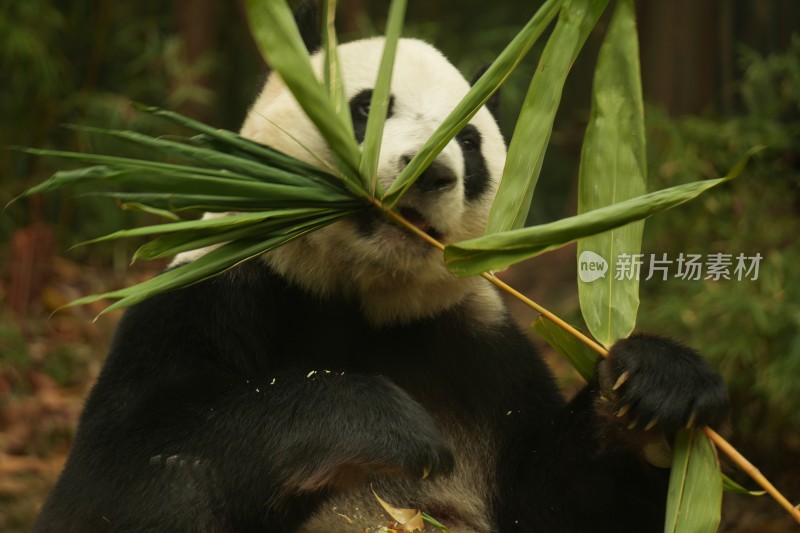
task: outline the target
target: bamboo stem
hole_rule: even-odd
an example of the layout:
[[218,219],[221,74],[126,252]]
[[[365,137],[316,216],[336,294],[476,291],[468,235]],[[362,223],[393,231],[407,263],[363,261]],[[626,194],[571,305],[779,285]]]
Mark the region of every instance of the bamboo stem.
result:
[[710,427],[703,428],[706,435],[713,443],[729,457],[745,472],[765,490],[800,524],[800,510],[784,497],[760,471],[757,467],[756,467],[732,446],[721,436]]
[[[746,473],[775,500],[800,524],[800,509],[792,505],[790,501],[778,491],[776,487],[748,460],[721,436],[709,427],[704,427],[703,431],[710,440],[741,469]],[[608,350],[549,311],[490,273],[484,273],[480,275],[491,282],[501,290],[529,306],[594,350],[603,357],[608,357]],[[404,228],[417,235],[436,248],[443,251],[446,246],[409,222],[399,214],[383,205],[381,201],[375,198],[369,198],[371,203]]]
[[488,273],[482,273],[481,276],[488,280],[500,289],[524,303],[535,310],[560,327],[597,352],[604,357],[608,356],[607,349],[572,326],[545,308],[530,299],[492,274]]

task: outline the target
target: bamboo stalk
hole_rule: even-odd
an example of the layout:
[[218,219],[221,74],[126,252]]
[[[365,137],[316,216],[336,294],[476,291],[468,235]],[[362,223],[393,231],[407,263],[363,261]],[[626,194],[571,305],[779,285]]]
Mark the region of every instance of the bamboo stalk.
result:
[[748,460],[722,437],[710,427],[703,428],[707,437],[724,453],[729,457],[745,472],[765,490],[800,524],[800,510],[795,506],[775,488],[769,480]]
[[[761,487],[800,524],[800,509],[792,505],[790,501],[748,460],[721,436],[709,427],[701,428],[708,438],[743,471],[747,474]],[[608,350],[583,333],[573,327],[545,308],[535,302],[501,280],[491,273],[484,273],[480,275],[491,282],[501,290],[529,306],[594,350],[603,357],[608,357]],[[427,242],[442,251],[446,248],[443,244],[407,221],[404,217],[392,210],[388,209],[377,199],[371,197],[370,202],[380,209],[401,226],[420,237]]]

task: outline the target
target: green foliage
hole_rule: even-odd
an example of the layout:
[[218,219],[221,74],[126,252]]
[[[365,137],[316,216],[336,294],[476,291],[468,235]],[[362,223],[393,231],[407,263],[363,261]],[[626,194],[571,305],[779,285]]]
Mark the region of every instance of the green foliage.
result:
[[492,207],[486,229],[486,235],[524,227],[549,143],[556,114],[559,108],[563,89],[568,74],[583,45],[606,7],[608,0],[565,0],[562,5],[556,25],[543,51],[536,71],[531,80],[509,147],[505,167],[496,200]]
[[[163,123],[131,109],[131,99],[172,107],[190,104],[210,104],[214,95],[197,81],[218,63],[211,53],[190,64],[186,59],[184,42],[170,26],[171,18],[162,3],[150,0],[130,4],[90,0],[56,3],[46,0],[0,0],[0,68],[7,73],[0,109],[3,119],[0,125],[0,201],[2,205],[64,164],[5,149],[8,145],[46,147],[55,146],[68,149],[133,155],[137,151],[109,139],[102,140],[62,128],[63,123],[102,125],[110,127],[166,133]],[[62,243],[85,240],[105,230],[133,225],[142,219],[105,201],[81,196],[81,189],[74,195],[53,195],[11,206],[0,217],[0,239],[30,222],[43,221],[53,224]],[[124,256],[130,252],[130,244],[122,242],[94,252],[93,256]],[[228,105],[215,107],[215,116],[227,113]],[[237,115],[245,106],[236,104]],[[218,70],[232,68],[222,64]]]
[[[776,433],[795,439],[800,429],[800,417],[792,406],[800,391],[796,378],[800,370],[800,251],[796,244],[800,223],[796,215],[800,203],[797,148],[792,143],[798,133],[800,101],[800,39],[794,38],[789,53],[764,59],[752,53],[745,54],[745,76],[739,91],[743,95],[744,114],[721,121],[692,117],[671,121],[656,110],[650,110],[650,157],[657,161],[654,175],[660,188],[696,175],[715,178],[750,145],[767,142],[771,149],[759,156],[746,172],[745,177],[686,208],[685,215],[653,219],[645,243],[650,244],[652,253],[665,253],[673,258],[684,253],[761,254],[764,258],[757,281],[686,281],[673,279],[663,283],[645,283],[641,324],[656,330],[674,332],[711,358],[727,380],[733,398],[733,422],[740,434],[758,440],[763,449],[774,449]],[[706,467],[694,464],[684,445],[677,444],[668,510],[685,500],[690,506],[668,516],[667,531],[698,528],[715,529],[720,516],[707,514],[718,507],[718,491],[692,487],[692,477],[681,478],[681,465],[686,465],[686,472]],[[701,452],[705,438],[696,434],[690,453]],[[717,471],[697,474],[693,478],[717,476]],[[752,194],[757,181],[764,182],[758,195]],[[760,99],[749,97],[758,92]]]
[[745,157],[734,166],[728,175],[722,178],[688,183],[646,194],[588,212],[545,224],[485,236],[449,245],[445,250],[445,259],[451,271],[459,275],[475,275],[485,271],[505,268],[510,265],[592,235],[599,234],[654,215],[693,199],[707,190],[737,176],[749,158]]
[[388,18],[384,45],[385,49],[381,61],[370,104],[370,110],[375,109],[369,113],[359,166],[359,172],[368,186],[368,191],[373,195],[380,193],[377,172],[385,122],[390,100],[392,74],[396,52],[397,43],[401,35],[406,8],[406,1],[391,2]]
[[679,216],[654,218],[645,233],[646,253],[666,254],[673,259],[682,253],[724,253],[762,256],[758,280],[651,281],[642,283],[642,326],[670,332],[699,349],[723,374],[731,392],[734,411],[733,423],[738,435],[747,436],[766,450],[774,449],[776,434],[788,439],[800,437],[800,412],[795,408],[800,392],[800,268],[800,248],[797,244],[800,233],[800,152],[795,141],[800,137],[800,38],[796,37],[787,52],[762,58],[750,50],[743,54],[744,77],[738,89],[744,105],[740,114],[723,120],[693,117],[671,120],[656,109],[648,110],[651,172],[660,187],[700,174],[713,178],[734,161],[745,147],[758,142],[768,144],[770,148],[756,157],[740,179],[684,209]]
[[593,350],[581,342],[575,337],[541,315],[532,325],[533,329],[543,337],[549,345],[558,351],[558,353],[566,358],[583,378],[588,381],[594,376],[595,368],[599,355]]
[[698,429],[680,431],[675,441],[675,450],[671,472],[667,504],[667,513],[664,533],[691,532],[716,532],[720,521],[720,510],[723,488],[722,477],[714,449],[707,437]]
[[[633,3],[629,0],[618,2],[598,58],[593,85],[591,113],[582,148],[578,192],[578,212],[582,213],[627,200],[643,194],[647,191],[646,157],[643,102],[639,61],[638,36]],[[608,348],[619,339],[629,336],[634,330],[639,302],[639,279],[618,279],[615,275],[619,253],[636,254],[640,252],[644,220],[580,240],[577,248],[579,275],[585,251],[607,259],[607,271],[602,279],[588,281],[578,278],[578,288],[581,310],[588,328],[596,340]]]

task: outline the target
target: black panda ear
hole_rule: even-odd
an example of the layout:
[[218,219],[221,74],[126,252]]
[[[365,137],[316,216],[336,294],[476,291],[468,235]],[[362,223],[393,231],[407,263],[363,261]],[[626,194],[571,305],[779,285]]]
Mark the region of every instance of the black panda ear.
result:
[[[499,114],[500,108],[500,90],[497,90],[486,103],[485,106],[491,113],[494,117],[496,122],[500,124],[500,118]],[[473,86],[488,69],[490,65],[486,65],[481,68],[473,78],[471,82]]]
[[313,0],[304,0],[294,11],[294,17],[304,43],[309,53],[313,53],[321,47],[321,26],[320,15],[317,1]]

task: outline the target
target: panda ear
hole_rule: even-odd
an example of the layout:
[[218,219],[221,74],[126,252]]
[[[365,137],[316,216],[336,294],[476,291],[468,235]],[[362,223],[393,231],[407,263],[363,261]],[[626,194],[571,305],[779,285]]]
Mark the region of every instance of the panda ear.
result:
[[[500,123],[499,110],[500,112],[500,89],[492,95],[486,103],[485,106],[492,114],[498,124]],[[474,85],[488,69],[490,65],[484,65],[473,78],[470,85]]]
[[320,13],[318,7],[318,2],[315,0],[304,0],[294,11],[294,17],[304,43],[309,53],[313,53],[321,47],[321,28]]

